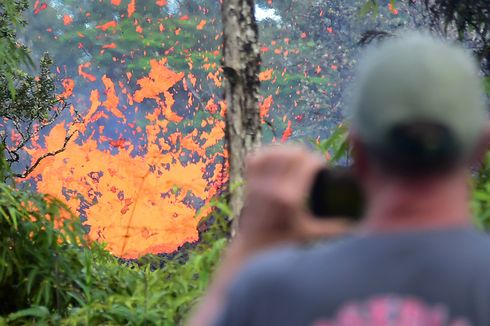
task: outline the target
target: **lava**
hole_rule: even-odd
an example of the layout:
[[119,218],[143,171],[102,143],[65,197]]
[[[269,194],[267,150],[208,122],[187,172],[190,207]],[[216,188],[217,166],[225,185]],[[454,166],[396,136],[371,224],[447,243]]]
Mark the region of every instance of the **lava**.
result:
[[[197,225],[200,220],[195,216],[200,208],[203,213],[210,212],[207,205],[225,180],[223,170],[224,154],[208,154],[207,150],[222,141],[224,134],[224,123],[222,119],[210,116],[203,121],[202,128],[185,135],[174,128],[185,119],[172,109],[175,101],[171,92],[172,88],[182,81],[184,74],[174,72],[166,66],[166,60],[151,60],[151,71],[136,82],[139,87],[133,94],[124,93],[113,80],[104,75],[101,79],[106,90],[102,93],[96,88],[90,92],[90,105],[83,116],[84,122],[69,129],[64,123],[57,124],[43,140],[43,146],[34,146],[29,152],[33,160],[47,151],[53,151],[61,147],[67,133],[77,133],[63,153],[44,159],[29,177],[36,182],[38,191],[64,198],[71,209],[79,214],[88,230],[90,240],[105,242],[108,250],[119,257],[134,258],[150,253],[170,253],[186,242],[192,242],[198,239]],[[95,125],[101,120],[109,117],[121,119],[128,126],[126,114],[121,108],[120,98],[125,96],[137,103],[148,101],[154,103],[154,109],[146,114],[142,128],[133,124],[129,137],[139,137],[145,140],[143,150],[124,138],[109,140],[110,147],[101,146],[103,136],[96,137]],[[68,93],[74,89],[73,80],[64,83]],[[224,113],[224,105],[220,105],[220,116]]]

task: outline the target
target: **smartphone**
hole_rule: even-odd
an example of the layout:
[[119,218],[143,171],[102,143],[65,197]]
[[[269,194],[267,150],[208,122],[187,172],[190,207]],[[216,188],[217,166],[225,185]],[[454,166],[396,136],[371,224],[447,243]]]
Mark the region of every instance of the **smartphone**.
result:
[[315,216],[319,218],[347,218],[356,221],[360,220],[364,212],[365,201],[362,189],[357,179],[354,175],[350,167],[339,167],[324,168],[319,171],[314,179],[308,201],[308,205],[311,212]]

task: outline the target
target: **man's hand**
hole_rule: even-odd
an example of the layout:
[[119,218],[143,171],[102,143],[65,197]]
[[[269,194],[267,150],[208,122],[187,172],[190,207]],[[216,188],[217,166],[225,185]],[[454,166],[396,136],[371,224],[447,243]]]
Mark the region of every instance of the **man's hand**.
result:
[[282,243],[310,240],[318,237],[338,235],[348,231],[349,225],[345,221],[322,220],[311,218],[305,208],[306,200],[311,188],[316,173],[326,164],[322,158],[298,146],[271,146],[250,156],[247,161],[245,206],[240,217],[237,236],[232,241],[215,276],[212,283],[189,323],[192,326],[212,325],[223,307],[230,284],[242,267],[250,258],[264,250]]
[[349,226],[345,220],[321,220],[311,217],[306,209],[306,202],[315,176],[320,169],[325,166],[325,162],[320,155],[315,154],[299,146],[279,146],[275,145],[262,150],[250,156],[247,161],[245,205],[239,223],[239,228],[235,245],[248,252],[253,253],[281,243],[295,241],[304,241],[324,236],[332,236],[344,233],[348,230]]

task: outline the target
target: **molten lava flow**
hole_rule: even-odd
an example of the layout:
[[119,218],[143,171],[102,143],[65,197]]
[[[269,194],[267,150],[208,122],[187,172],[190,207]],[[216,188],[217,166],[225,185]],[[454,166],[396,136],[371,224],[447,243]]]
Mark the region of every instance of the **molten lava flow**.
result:
[[91,63],[90,62],[86,62],[88,63],[81,64],[78,69],[78,71],[79,75],[83,77],[92,82],[96,80],[96,78],[95,76],[84,71],[85,68],[89,68],[91,65]]
[[104,101],[104,105],[115,117],[120,118],[126,121],[124,114],[118,109],[119,99],[117,95],[116,94],[114,84],[110,78],[108,78],[104,75],[102,78],[103,83],[106,88],[106,94],[107,98],[105,102]]
[[[224,154],[208,151],[223,139],[224,120],[211,115],[202,123],[202,127],[184,135],[180,130],[184,117],[174,110],[174,98],[171,90],[182,81],[184,74],[174,72],[166,66],[166,60],[152,60],[150,73],[136,82],[139,88],[131,95],[120,81],[114,81],[105,75],[101,78],[106,91],[94,89],[90,93],[90,103],[85,107],[84,122],[64,152],[42,161],[30,177],[37,182],[38,191],[64,198],[72,210],[79,214],[87,227],[90,239],[107,243],[107,248],[115,255],[125,258],[135,258],[148,253],[170,253],[186,242],[195,242],[198,238],[196,211],[200,208],[206,212],[206,205],[225,181],[223,171]],[[48,151],[53,151],[61,147],[69,131],[63,123],[54,127],[43,141],[44,145],[35,147],[29,151],[33,160]],[[113,140],[99,134],[105,128],[97,123],[109,117],[114,121],[122,120],[125,126]],[[126,107],[121,104],[123,99],[128,103],[146,103],[154,107],[142,117],[135,118],[127,111],[139,112],[137,107]],[[74,89],[72,80],[66,82],[67,92]],[[83,77],[88,78],[83,69],[90,65],[82,65],[80,71]],[[221,108],[220,117],[225,107],[220,102],[216,109]]]
[[283,134],[281,138],[281,142],[286,142],[292,134],[291,121],[288,121],[287,127]]

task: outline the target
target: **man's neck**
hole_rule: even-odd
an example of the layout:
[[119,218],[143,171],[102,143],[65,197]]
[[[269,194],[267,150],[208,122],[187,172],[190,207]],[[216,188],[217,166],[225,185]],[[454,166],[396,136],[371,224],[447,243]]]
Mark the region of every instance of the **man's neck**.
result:
[[466,176],[462,174],[446,178],[421,182],[405,182],[398,180],[385,181],[370,193],[368,206],[362,229],[367,232],[384,232],[408,230],[447,228],[461,226],[469,226],[471,222],[471,215],[469,207],[469,193]]

